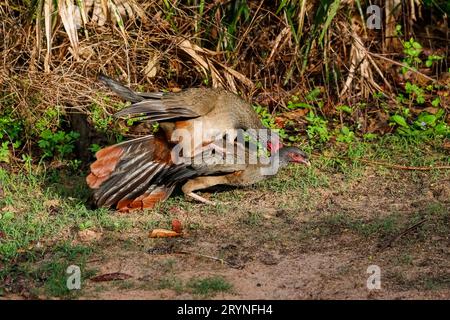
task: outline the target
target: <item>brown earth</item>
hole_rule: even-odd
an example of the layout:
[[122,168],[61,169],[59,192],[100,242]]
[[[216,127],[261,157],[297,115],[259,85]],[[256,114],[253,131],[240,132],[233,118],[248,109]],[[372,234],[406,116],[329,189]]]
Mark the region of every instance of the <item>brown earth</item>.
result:
[[[148,234],[151,229],[143,228],[124,233],[104,232],[97,242],[98,249],[86,267],[98,270],[97,274],[120,272],[133,276],[129,280],[95,283],[88,280],[83,285],[82,299],[180,299],[189,298],[251,299],[450,299],[450,177],[443,173],[415,172],[365,168],[349,177],[342,174],[320,175],[305,174],[305,169],[291,169],[275,182],[260,185],[253,189],[229,190],[210,195],[220,204],[214,207],[180,201],[166,204],[156,211],[144,213],[149,219],[160,220],[169,228],[171,218],[178,218],[187,229],[185,237],[174,239],[149,239]],[[219,276],[232,286],[231,290],[203,295],[194,294],[186,285],[191,280]],[[369,290],[366,285],[369,275],[366,270],[371,264],[381,267],[381,289]],[[143,213],[130,214],[129,219],[142,218]]]

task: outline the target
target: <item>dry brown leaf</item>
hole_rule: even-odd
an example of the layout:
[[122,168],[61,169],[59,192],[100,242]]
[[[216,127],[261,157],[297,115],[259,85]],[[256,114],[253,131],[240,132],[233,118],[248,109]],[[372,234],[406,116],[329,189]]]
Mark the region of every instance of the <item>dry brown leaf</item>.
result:
[[67,0],[61,0],[58,4],[59,13],[70,42],[71,44],[73,54],[76,59],[78,59],[78,46],[79,44],[78,35],[75,23],[75,5],[71,2]]
[[149,59],[146,66],[144,68],[143,72],[146,77],[150,78],[150,79],[155,77],[157,74],[159,67],[159,61],[160,57],[158,54],[154,53],[151,52],[149,55]]
[[11,205],[8,205],[4,207],[0,210],[3,212],[6,212],[17,213],[20,211],[17,208]]
[[152,238],[166,238],[177,237],[181,236],[181,233],[176,232],[176,231],[164,229],[155,229],[150,233],[149,237]]
[[182,226],[181,222],[177,219],[173,219],[172,222],[172,231],[176,231],[174,232],[181,234],[182,230]]
[[81,242],[87,242],[98,241],[102,237],[102,233],[93,231],[94,230],[82,230],[78,232],[78,237]]
[[244,84],[251,88],[255,87],[254,86],[253,82],[248,78],[242,74],[233,69],[222,64],[218,62],[219,65],[225,69],[225,71],[229,73],[240,81]]
[[447,150],[450,150],[450,141],[445,141],[443,144],[443,148]]
[[219,74],[217,70],[207,58],[200,56],[197,52],[205,53],[206,51],[200,47],[192,43],[188,40],[183,40],[179,43],[179,47],[189,55],[199,64],[206,75],[209,70],[212,80],[212,84],[214,88],[216,88],[223,85],[223,81]]
[[44,201],[44,206],[47,207],[56,207],[60,205],[60,201],[57,199],[50,199],[52,200],[48,200]]
[[132,278],[132,276],[128,274],[117,272],[113,273],[103,274],[89,279],[94,282],[105,282],[110,281],[125,280],[131,278]]

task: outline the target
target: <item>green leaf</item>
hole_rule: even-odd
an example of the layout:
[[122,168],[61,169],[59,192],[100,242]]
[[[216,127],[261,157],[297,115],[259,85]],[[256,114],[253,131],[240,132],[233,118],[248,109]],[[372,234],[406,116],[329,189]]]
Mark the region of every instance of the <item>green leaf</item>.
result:
[[403,117],[399,115],[394,115],[390,117],[390,120],[394,122],[404,128],[409,128],[409,127],[404,117]]
[[2,220],[6,221],[14,219],[15,215],[13,212],[7,211],[4,214],[3,212],[2,219]]
[[414,41],[412,44],[412,46],[416,49],[422,49],[422,47],[419,42]]
[[341,105],[343,106],[339,106],[335,108],[339,111],[345,112],[349,114],[352,114],[353,111],[349,106],[345,105]]
[[440,104],[440,98],[438,97],[439,98],[435,98],[431,103],[433,107],[438,107]]
[[429,126],[433,126],[434,125],[436,120],[436,116],[431,114],[425,113],[421,113],[417,119],[417,121],[415,122],[418,126],[423,128],[424,126],[424,124]]

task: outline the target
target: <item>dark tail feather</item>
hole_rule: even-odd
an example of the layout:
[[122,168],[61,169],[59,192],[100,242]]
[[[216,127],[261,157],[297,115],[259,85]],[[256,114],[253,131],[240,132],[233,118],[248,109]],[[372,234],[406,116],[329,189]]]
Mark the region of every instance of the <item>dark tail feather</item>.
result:
[[200,116],[197,113],[187,108],[180,106],[168,106],[165,101],[158,99],[148,99],[136,103],[114,114],[115,117],[131,116],[135,117],[139,115],[144,114],[146,119],[152,121],[161,121],[173,119],[184,118],[195,118]]
[[174,186],[159,186],[151,185],[147,191],[140,196],[136,198],[124,198],[118,202],[116,207],[119,211],[124,212],[129,212],[135,210],[145,209],[149,209],[154,208],[156,204],[165,200],[170,196],[173,191]]
[[116,205],[123,200],[128,199],[132,201],[144,195],[151,196],[148,190],[152,183],[153,177],[163,174],[170,166],[157,157],[168,151],[168,145],[152,136],[147,136],[114,145],[98,151],[96,155],[97,159],[91,166],[91,171],[86,180],[90,188],[94,189],[93,199],[97,206],[108,206]]
[[144,98],[130,89],[124,86],[120,83],[102,74],[98,74],[98,80],[102,82],[108,86],[111,90],[117,94],[122,98],[133,103],[139,102],[144,100]]

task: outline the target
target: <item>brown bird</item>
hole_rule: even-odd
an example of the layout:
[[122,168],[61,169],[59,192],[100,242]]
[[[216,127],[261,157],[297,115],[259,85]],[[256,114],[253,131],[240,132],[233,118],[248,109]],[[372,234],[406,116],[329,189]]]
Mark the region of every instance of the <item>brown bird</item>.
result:
[[308,156],[298,148],[292,147],[284,147],[269,157],[263,154],[259,158],[257,162],[251,160],[249,147],[234,141],[232,148],[226,148],[227,152],[221,154],[206,151],[196,157],[201,157],[200,161],[196,161],[195,157],[188,159],[179,164],[174,164],[170,159],[171,146],[163,137],[146,136],[105,148],[97,153],[97,160],[93,165],[93,170],[99,173],[105,172],[106,179],[93,179],[93,175],[88,176],[88,183],[91,188],[95,189],[93,197],[96,205],[109,207],[115,205],[119,211],[126,212],[138,209],[151,208],[157,203],[168,198],[176,185],[182,185],[182,191],[186,196],[208,204],[214,204],[193,192],[217,185],[248,186],[275,175],[278,170],[291,162],[309,164]]
[[[153,136],[148,136],[125,142],[102,149],[96,154],[97,160],[91,166],[91,172],[87,178],[87,183],[94,191],[93,197],[97,206],[113,206],[122,211],[127,211],[132,209],[153,207],[156,202],[166,199],[171,193],[175,185],[195,176],[200,178],[201,174],[209,175],[214,169],[210,167],[186,167],[186,160],[195,159],[207,151],[209,146],[220,153],[225,152],[220,146],[224,140],[233,142],[240,134],[229,129],[263,129],[264,127],[252,107],[237,96],[221,89],[188,89],[179,93],[137,93],[104,75],[98,77],[121,97],[132,102],[131,106],[117,113],[118,117],[130,115],[135,116],[143,114],[148,121],[159,121],[162,131]],[[276,152],[282,145],[277,134],[269,131],[262,141],[272,152]],[[184,161],[174,162],[173,152],[178,146],[183,152]],[[198,136],[197,128],[214,129],[212,134]],[[227,167],[225,172],[243,171],[245,167]],[[258,132],[247,130],[248,135],[254,140],[258,138]],[[206,201],[191,191],[187,195],[204,202]],[[187,133],[188,139],[179,139],[178,132]],[[182,177],[174,174],[184,168]]]
[[[176,93],[165,93],[161,92],[151,93],[138,93],[103,75],[99,75],[99,80],[106,84],[110,89],[124,99],[134,103],[130,106],[116,113],[116,117],[130,116],[134,117],[139,116],[150,121],[158,121],[168,141],[175,143],[182,143],[184,150],[190,150],[192,157],[197,152],[201,152],[203,148],[232,129],[248,130],[248,134],[256,141],[259,140],[254,130],[262,129],[266,130],[252,106],[236,95],[223,89],[199,88],[192,88]],[[275,151],[283,147],[277,134],[272,132],[266,143],[269,148]],[[177,130],[188,133],[192,139],[180,141],[178,135],[174,134]]]

